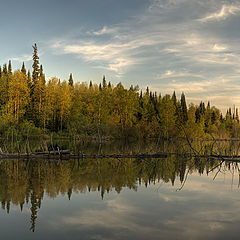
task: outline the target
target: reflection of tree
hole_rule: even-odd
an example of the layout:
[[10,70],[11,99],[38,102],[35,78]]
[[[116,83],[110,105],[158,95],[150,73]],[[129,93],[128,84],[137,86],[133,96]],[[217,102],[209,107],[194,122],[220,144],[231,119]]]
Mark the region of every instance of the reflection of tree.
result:
[[34,192],[32,192],[31,197],[31,209],[30,207],[31,213],[31,226],[30,230],[34,232],[35,230],[35,225],[37,217],[37,215],[38,203]]
[[[47,161],[19,161],[15,160],[3,161],[0,164],[0,200],[2,204],[2,208],[9,212],[11,204],[17,205],[22,209],[25,204],[30,203],[31,217],[31,230],[35,232],[36,226],[37,214],[41,206],[41,202],[46,193],[50,198],[54,198],[60,194],[64,194],[70,199],[73,192],[98,191],[103,199],[106,193],[114,190],[119,193],[126,187],[137,192],[137,186],[142,184],[146,186],[160,182],[170,182],[173,186],[177,178],[183,185],[187,179],[187,175],[195,171],[201,174],[213,171],[217,172],[220,171],[239,171],[239,167],[237,163],[228,163],[217,161],[211,161],[201,158],[187,158],[176,155],[172,155],[167,159],[84,159],[65,162]],[[170,151],[183,151],[187,150],[187,145],[177,145],[175,149]],[[205,147],[199,146],[200,151],[209,151],[210,148],[206,142]],[[165,144],[164,149],[173,147]],[[230,148],[233,149],[233,144]]]

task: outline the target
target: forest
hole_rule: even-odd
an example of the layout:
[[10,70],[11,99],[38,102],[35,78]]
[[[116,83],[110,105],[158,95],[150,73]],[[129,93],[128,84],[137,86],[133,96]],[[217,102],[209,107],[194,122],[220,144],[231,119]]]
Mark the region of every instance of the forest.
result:
[[104,138],[167,138],[175,137],[208,138],[216,137],[219,138],[236,138],[240,136],[240,128],[238,110],[237,108],[229,108],[225,115],[214,106],[210,106],[210,102],[206,103],[202,102],[198,105],[186,103],[184,92],[178,100],[175,91],[171,94],[167,94],[163,96],[159,93],[153,92],[148,88],[145,90],[140,90],[138,86],[132,86],[126,89],[120,82],[115,86],[103,76],[102,82],[98,84],[91,82],[75,82],[71,73],[69,79],[62,81],[55,77],[46,80],[43,67],[40,63],[39,58],[37,45],[33,44],[33,62],[31,71],[26,69],[24,61],[21,68],[14,71],[12,69],[11,61],[0,67],[0,136],[5,137],[12,133],[24,136],[35,136],[43,134],[47,136],[52,133],[62,136],[94,137],[100,140]]

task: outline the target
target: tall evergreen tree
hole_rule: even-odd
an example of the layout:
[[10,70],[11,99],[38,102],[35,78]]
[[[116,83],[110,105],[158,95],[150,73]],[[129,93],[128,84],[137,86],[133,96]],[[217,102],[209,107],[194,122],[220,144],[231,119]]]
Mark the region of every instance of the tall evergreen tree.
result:
[[91,80],[90,79],[89,88],[92,88],[93,85]]
[[22,65],[21,71],[24,75],[28,75],[27,74],[26,68],[25,65],[24,61]]
[[2,71],[6,76],[8,74],[7,65],[8,64],[4,64],[3,67],[3,71]]
[[105,75],[103,76],[102,85],[103,89],[107,88],[107,84],[106,80]]
[[11,60],[9,60],[8,67],[8,73],[9,75],[12,74],[12,67]]
[[[45,81],[45,75],[43,71],[43,66],[42,65],[40,65],[39,76],[40,78],[44,79],[44,81]],[[45,82],[44,83],[45,83]]]
[[72,72],[69,77],[68,84],[69,86],[73,86],[73,82],[74,84],[73,79]]
[[33,86],[34,88],[38,80],[40,71],[39,63],[39,59],[37,46],[36,43],[32,46],[33,48],[33,60],[32,69],[33,67],[32,78]]
[[33,88],[32,87],[32,80],[30,71],[28,69],[27,77],[27,81],[29,89]]
[[175,91],[174,91],[172,96],[172,100],[175,106],[176,106],[177,102],[177,99]]
[[183,123],[187,122],[188,118],[187,110],[187,106],[184,93],[182,93],[181,97],[181,101],[180,99],[181,103],[182,118]]

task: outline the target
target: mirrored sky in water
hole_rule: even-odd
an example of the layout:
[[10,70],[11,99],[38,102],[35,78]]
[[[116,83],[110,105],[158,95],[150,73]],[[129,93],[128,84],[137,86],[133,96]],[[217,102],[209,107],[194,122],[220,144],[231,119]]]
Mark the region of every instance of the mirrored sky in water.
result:
[[78,192],[73,190],[70,201],[68,195],[64,192],[53,198],[48,197],[46,192],[37,215],[35,232],[30,231],[30,204],[25,204],[21,213],[19,206],[12,205],[9,215],[2,209],[0,214],[1,228],[1,236],[5,239],[15,239],[19,238],[24,239],[114,239],[208,239],[239,239],[240,207],[238,180],[238,176],[235,172],[234,180],[230,171],[223,173],[220,172],[213,181],[216,172],[201,175],[193,171],[188,176],[183,188],[179,190],[181,186],[179,179],[176,180],[174,186],[169,182],[167,183],[162,181],[149,184],[146,188],[144,184],[137,184],[137,189],[135,190],[124,187],[120,193],[112,189],[102,197],[99,191],[90,191]]

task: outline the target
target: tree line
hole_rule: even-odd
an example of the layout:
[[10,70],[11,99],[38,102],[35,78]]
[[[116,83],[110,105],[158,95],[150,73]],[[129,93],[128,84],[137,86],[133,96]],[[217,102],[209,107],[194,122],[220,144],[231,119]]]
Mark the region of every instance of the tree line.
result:
[[107,136],[114,137],[162,137],[166,138],[173,137],[203,137],[214,136],[226,138],[229,137],[239,137],[240,131],[238,109],[229,109],[224,116],[219,109],[207,103],[202,102],[198,105],[192,104],[187,105],[184,93],[182,93],[180,99],[176,98],[176,93],[163,95],[151,91],[148,87],[145,91],[139,90],[139,86],[132,86],[126,89],[120,82],[115,86],[103,76],[102,82],[98,84],[91,82],[75,82],[71,73],[67,82],[54,77],[47,81],[44,72],[43,67],[40,63],[38,53],[37,44],[33,45],[33,58],[32,71],[27,70],[23,62],[21,69],[12,72],[11,60],[0,68],[0,134],[4,135],[10,128],[14,128],[21,132],[27,131],[27,134],[44,132],[47,133],[56,132],[73,136],[94,136],[100,139]]

